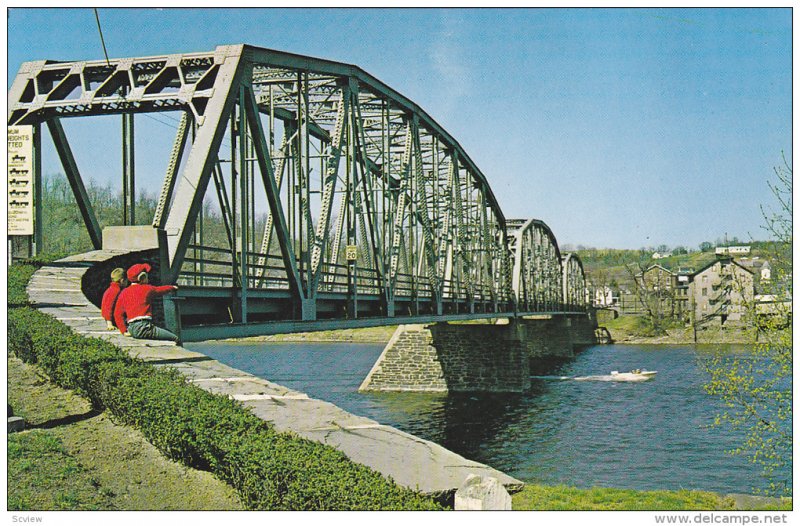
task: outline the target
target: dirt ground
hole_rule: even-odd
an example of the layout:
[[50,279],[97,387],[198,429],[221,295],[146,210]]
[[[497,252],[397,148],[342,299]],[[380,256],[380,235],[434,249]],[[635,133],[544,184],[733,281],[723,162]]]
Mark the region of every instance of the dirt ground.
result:
[[15,357],[8,357],[8,402],[12,407],[15,415],[25,418],[27,428],[46,429],[61,441],[66,452],[76,460],[99,485],[99,491],[110,498],[114,509],[123,510],[239,510],[243,508],[233,489],[209,473],[188,468],[165,457],[135,429],[113,423],[108,413],[93,411],[88,401],[71,392],[55,386],[35,367],[25,364]]

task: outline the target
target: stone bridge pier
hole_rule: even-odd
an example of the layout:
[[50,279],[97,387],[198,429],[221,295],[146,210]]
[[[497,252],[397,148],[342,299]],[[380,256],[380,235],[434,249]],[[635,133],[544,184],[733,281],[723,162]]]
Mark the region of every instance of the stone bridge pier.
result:
[[596,343],[595,335],[596,319],[591,314],[545,315],[510,319],[505,323],[489,324],[458,324],[438,323],[431,325],[400,325],[360,387],[359,391],[489,392],[522,392],[530,387],[530,374],[532,362],[549,359],[573,357],[577,349]]

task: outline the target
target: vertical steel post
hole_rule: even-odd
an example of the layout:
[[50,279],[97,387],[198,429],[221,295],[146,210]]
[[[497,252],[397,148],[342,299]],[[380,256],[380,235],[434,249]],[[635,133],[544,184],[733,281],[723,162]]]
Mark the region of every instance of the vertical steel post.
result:
[[[238,186],[237,146],[237,132],[236,134],[237,122],[236,111],[237,107],[235,102],[231,111],[229,120],[230,140],[230,158],[229,163],[231,175],[231,197],[230,216],[232,237],[231,250],[232,272],[232,286],[234,290],[237,285],[236,279],[239,269],[237,264],[239,256],[240,244],[239,227],[237,218],[237,214],[239,199],[237,194],[239,190]],[[238,285],[241,285],[242,277],[240,274]]]
[[[204,286],[204,276],[205,270],[203,245],[204,243],[204,202],[201,202],[196,225],[195,239],[195,243],[200,246],[199,251],[195,251],[195,257],[200,259],[199,270],[199,285]],[[191,143],[194,143],[197,132],[197,122],[192,118],[191,125]]]
[[[347,131],[347,165],[345,189],[348,195],[347,216],[346,220],[347,230],[347,245],[351,246],[356,245],[356,229],[355,202],[355,194],[356,188],[354,182],[356,175],[356,165],[357,161],[354,146],[355,131],[352,126],[348,126]],[[348,288],[347,299],[347,314],[349,318],[354,319],[358,317],[357,255],[353,260],[348,254],[346,263],[347,265],[347,282]]]
[[43,205],[41,148],[41,139],[42,129],[40,124],[33,125],[33,147],[32,151],[33,185],[34,226],[33,249],[33,255],[37,256],[42,253],[43,229]]
[[239,92],[238,117],[238,139],[240,170],[240,222],[241,240],[240,271],[241,293],[241,323],[247,323],[247,305],[248,271],[249,223],[248,219],[249,211],[248,195],[247,146],[247,132],[244,108],[245,94],[244,86],[240,86]]
[[131,113],[126,113],[122,115],[122,147],[123,169],[123,225],[135,225],[135,160],[134,137],[134,115]]
[[[303,263],[305,271],[306,290],[310,291],[313,278],[311,268],[311,248],[313,240],[313,230],[314,226],[311,214],[310,188],[311,184],[311,171],[309,123],[310,116],[309,101],[309,74],[307,70],[303,76],[302,94],[303,118],[303,142],[305,158],[304,172],[305,190],[305,218],[306,222],[305,229],[305,250],[303,253]],[[320,173],[320,179],[324,175]]]

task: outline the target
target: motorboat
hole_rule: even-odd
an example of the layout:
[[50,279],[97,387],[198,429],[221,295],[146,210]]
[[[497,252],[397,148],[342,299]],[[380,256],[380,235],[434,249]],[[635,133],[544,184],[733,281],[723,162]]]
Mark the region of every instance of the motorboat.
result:
[[627,372],[611,371],[611,375],[583,376],[575,377],[574,380],[581,381],[601,381],[624,382],[639,382],[651,380],[655,377],[657,371],[647,371],[637,369]]
[[650,371],[635,369],[628,372],[611,371],[611,376],[614,381],[646,381],[654,378],[658,371]]

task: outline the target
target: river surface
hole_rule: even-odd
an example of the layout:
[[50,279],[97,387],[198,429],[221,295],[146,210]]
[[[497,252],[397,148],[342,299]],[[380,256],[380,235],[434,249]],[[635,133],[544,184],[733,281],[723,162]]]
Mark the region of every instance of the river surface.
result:
[[[265,343],[253,344],[210,342],[186,346],[231,366],[335,404],[344,409],[435,442],[466,457],[492,466],[526,482],[584,487],[614,487],[636,489],[698,489],[721,492],[748,492],[765,487],[759,468],[745,458],[725,453],[737,446],[741,437],[728,429],[710,426],[721,404],[702,390],[705,377],[698,363],[720,347],[716,346],[607,345],[588,348],[575,358],[544,371],[547,375],[580,376],[608,374],[611,370],[628,371],[635,368],[659,371],[655,379],[643,383],[533,379],[531,390],[523,394],[470,394],[358,393],[358,387],[382,352],[383,344],[315,343]],[[743,347],[727,346],[727,353],[746,353]]]

